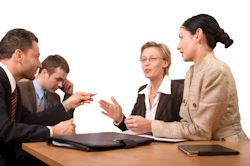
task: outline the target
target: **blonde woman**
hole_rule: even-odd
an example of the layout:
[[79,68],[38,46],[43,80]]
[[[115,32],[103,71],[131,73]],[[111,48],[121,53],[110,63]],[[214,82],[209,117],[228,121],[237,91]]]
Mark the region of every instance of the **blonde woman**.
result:
[[151,132],[151,122],[155,120],[155,119],[166,122],[179,121],[180,119],[179,115],[179,111],[182,99],[183,89],[183,85],[177,81],[171,80],[168,75],[169,68],[171,64],[171,57],[169,48],[165,44],[161,43],[152,42],[145,43],[142,47],[141,50],[140,60],[142,69],[144,73],[145,77],[149,79],[149,83],[140,87],[138,91],[138,95],[137,100],[132,111],[131,115],[127,118],[123,115],[121,107],[114,97],[111,97],[112,103],[102,100],[99,101],[100,106],[104,109],[103,113],[114,120],[114,124],[118,127],[123,131],[128,129],[134,132],[139,133],[144,133]]

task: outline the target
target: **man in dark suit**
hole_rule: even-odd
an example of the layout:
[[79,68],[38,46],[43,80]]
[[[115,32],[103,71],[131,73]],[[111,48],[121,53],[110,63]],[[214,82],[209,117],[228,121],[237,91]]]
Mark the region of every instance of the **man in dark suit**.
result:
[[[65,105],[66,101],[73,93],[73,85],[68,79],[67,81],[67,76],[70,70],[67,62],[62,56],[58,55],[50,55],[42,62],[42,66],[39,70],[39,72],[36,76],[34,80],[26,80],[18,82],[20,89],[22,101],[23,106],[27,108],[30,112],[38,112],[42,111],[46,108],[58,105],[61,101],[60,96],[55,92],[59,87],[64,93],[64,98],[62,104]],[[46,102],[41,106],[40,101],[42,98],[44,94]],[[73,109],[69,111],[73,116]]]
[[[62,104],[52,107],[45,111],[37,113],[32,113],[24,108],[21,103],[19,89],[16,84],[16,82],[23,78],[34,79],[37,68],[41,67],[41,64],[39,60],[39,55],[38,38],[31,32],[24,29],[14,29],[7,32],[7,33],[0,42],[0,166],[11,165],[16,165],[20,164],[16,162],[14,149],[24,142],[41,141],[45,141],[50,136],[67,135],[71,135],[75,134],[75,126],[73,123],[73,119],[69,119],[69,115],[65,110]],[[83,103],[88,103],[92,101],[91,95],[90,93],[78,92],[79,95],[72,99],[70,107],[76,107]]]

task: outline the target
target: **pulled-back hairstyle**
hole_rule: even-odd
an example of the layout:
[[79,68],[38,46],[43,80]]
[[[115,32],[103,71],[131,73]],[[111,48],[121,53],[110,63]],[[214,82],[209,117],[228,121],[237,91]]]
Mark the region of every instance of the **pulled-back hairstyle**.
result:
[[57,55],[50,55],[45,59],[43,60],[42,64],[42,68],[40,68],[39,72],[40,74],[41,70],[46,69],[48,71],[49,75],[53,74],[54,73],[56,68],[60,67],[62,69],[67,73],[69,73],[70,69],[69,70],[69,66],[66,60],[61,56],[56,54]]
[[225,33],[223,29],[221,29],[218,23],[215,18],[209,15],[205,14],[200,14],[195,16],[194,16],[186,20],[182,25],[184,27],[193,34],[195,34],[197,29],[200,28],[201,28],[206,36],[208,45],[213,49],[215,48],[217,42],[220,42],[224,44],[225,46],[225,48],[227,48],[232,45],[233,41],[229,36],[227,33]]
[[16,49],[20,49],[21,51],[25,52],[29,49],[32,48],[32,42],[34,41],[38,43],[38,38],[31,32],[24,29],[16,28],[18,29],[13,29],[7,32],[7,33],[2,39],[0,43],[0,59],[7,59],[11,58],[12,54],[14,53]]
[[171,53],[169,47],[162,43],[157,43],[153,41],[152,41],[145,43],[141,48],[141,56],[143,52],[146,48],[153,47],[158,48],[161,52],[161,53],[163,60],[164,60],[168,62],[168,66],[166,68],[164,72],[164,75],[168,75],[169,73],[169,69],[171,65]]

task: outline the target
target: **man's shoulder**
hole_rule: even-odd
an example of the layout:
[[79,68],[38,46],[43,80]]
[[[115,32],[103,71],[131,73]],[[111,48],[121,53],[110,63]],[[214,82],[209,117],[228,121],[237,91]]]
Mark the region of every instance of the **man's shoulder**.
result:
[[22,80],[18,82],[17,83],[17,84],[22,94],[27,92],[28,91],[34,91],[34,87],[32,81],[33,80]]
[[21,79],[21,80],[17,82],[18,86],[22,87],[26,87],[27,86],[32,85],[32,81],[27,79]]

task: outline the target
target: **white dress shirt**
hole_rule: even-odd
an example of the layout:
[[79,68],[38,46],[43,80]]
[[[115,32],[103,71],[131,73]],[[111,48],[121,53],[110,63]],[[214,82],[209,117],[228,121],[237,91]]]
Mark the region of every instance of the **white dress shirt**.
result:
[[144,94],[145,96],[145,101],[146,109],[145,118],[149,120],[155,120],[155,117],[157,108],[159,101],[161,92],[163,94],[171,94],[171,82],[170,78],[166,75],[163,79],[159,88],[157,92],[157,94],[154,100],[151,110],[150,109],[150,104],[149,100],[151,85],[151,83],[148,84],[144,89],[137,93],[141,94]]

